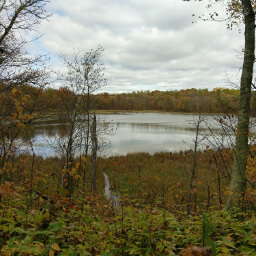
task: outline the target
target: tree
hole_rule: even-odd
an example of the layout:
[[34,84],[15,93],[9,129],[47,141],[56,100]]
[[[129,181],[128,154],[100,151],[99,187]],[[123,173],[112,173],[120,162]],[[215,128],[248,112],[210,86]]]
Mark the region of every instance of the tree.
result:
[[[105,78],[104,69],[105,69],[100,59],[100,55],[103,50],[100,45],[96,50],[92,50],[84,53],[79,52],[75,52],[70,60],[67,56],[61,56],[68,69],[66,74],[62,78],[65,85],[62,89],[62,96],[69,97],[69,100],[60,98],[59,111],[58,115],[60,123],[65,125],[66,134],[62,137],[61,148],[66,158],[67,180],[67,184],[66,188],[72,191],[73,187],[73,179],[70,175],[75,156],[82,158],[83,157],[87,158],[90,144],[93,138],[93,147],[94,151],[98,148],[96,141],[97,136],[96,133],[96,117],[93,118],[95,127],[95,129],[91,129],[91,124],[92,118],[90,113],[92,109],[92,93],[104,86],[106,86],[108,82],[108,78]],[[85,167],[84,165],[82,174],[83,178],[84,190],[86,179],[85,177],[86,173]],[[92,137],[90,131],[94,131]],[[94,182],[93,189],[97,185]],[[95,151],[93,156],[97,155]],[[71,165],[67,166],[69,162]]]
[[[206,138],[200,134],[200,128],[201,124],[205,122],[204,118],[199,112],[198,119],[199,120],[193,120],[192,124],[196,134],[195,138],[193,141],[193,166],[189,175],[190,177],[190,181],[188,197],[187,214],[189,215],[191,214],[192,206],[192,199],[195,189],[195,181],[197,173],[197,165],[198,160],[197,159],[198,147],[199,147],[201,142]],[[196,206],[196,201],[195,203],[195,208]]]
[[48,17],[48,15],[45,10],[45,6],[50,0],[2,0],[2,2],[0,5],[0,11],[1,15],[0,24],[1,29],[0,40],[0,45],[4,41],[13,30],[30,30],[34,28],[34,26],[40,23],[40,21]]
[[[20,87],[24,85],[35,85],[43,87],[45,83],[47,73],[44,67],[44,60],[39,56],[32,58],[24,51],[24,47],[28,42],[22,35],[25,31],[29,31],[35,29],[36,25],[48,17],[45,7],[48,0],[1,0],[0,5],[0,107],[0,169],[4,168],[6,162],[9,158],[15,148],[13,142],[20,132],[25,126],[25,124],[33,119],[32,113],[34,108],[25,114],[25,107],[30,98],[26,95],[22,95]],[[36,98],[32,106],[35,106]],[[0,180],[3,176],[4,175],[0,175]]]
[[228,209],[232,208],[236,206],[242,209],[243,199],[246,189],[246,178],[245,174],[247,161],[248,149],[249,122],[250,112],[250,106],[251,94],[253,71],[253,67],[255,59],[255,12],[252,6],[252,1],[248,0],[241,0],[243,14],[245,27],[245,44],[243,64],[240,86],[239,113],[238,111],[238,122],[236,138],[236,142],[234,159],[232,171],[231,185],[230,186],[231,193],[228,200],[227,207]]
[[49,16],[45,10],[45,6],[50,0],[2,0],[0,4],[0,81],[11,84],[19,84],[29,83],[36,84],[42,76],[42,72],[36,65],[42,64],[40,57],[32,58],[26,57],[26,52],[23,52],[23,48],[29,42],[20,35],[25,31],[31,31],[43,20]]
[[[240,91],[237,129],[235,150],[231,181],[230,189],[231,191],[227,204],[227,209],[235,207],[242,209],[243,199],[246,189],[246,178],[245,174],[247,161],[248,149],[249,124],[251,92],[252,85],[253,69],[255,58],[255,13],[254,9],[255,5],[255,0],[229,0],[225,3],[227,4],[228,28],[232,28],[234,24],[238,24],[242,20],[244,24],[244,33],[245,43],[243,65],[240,86]],[[214,20],[220,15],[216,12],[210,14],[210,18]],[[213,2],[223,2],[223,0],[217,0]],[[213,6],[211,1],[208,6],[209,7]],[[191,0],[183,0],[187,2]]]
[[92,153],[91,157],[93,166],[92,183],[92,187],[93,191],[96,191],[96,186],[97,168],[97,155],[98,147],[97,130],[97,122],[95,113],[94,111],[93,120],[92,118],[91,133],[92,149]]

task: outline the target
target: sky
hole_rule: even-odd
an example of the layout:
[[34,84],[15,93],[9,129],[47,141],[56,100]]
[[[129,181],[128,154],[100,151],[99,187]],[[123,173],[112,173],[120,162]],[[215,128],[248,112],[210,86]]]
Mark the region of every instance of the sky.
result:
[[[211,90],[216,87],[232,87],[234,83],[239,83],[240,70],[242,65],[241,54],[243,46],[243,34],[237,30],[227,30],[225,22],[202,21],[196,17],[210,12],[205,7],[205,2],[185,2],[179,0],[53,0],[48,5],[49,12],[53,14],[48,21],[44,21],[38,29],[38,33],[44,34],[35,44],[36,51],[50,55],[52,68],[57,71],[65,70],[58,54],[71,56],[74,51],[82,51],[87,52],[101,45],[104,49],[101,59],[106,68],[106,77],[110,78],[110,84],[101,91],[112,93],[117,93],[146,90],[158,90],[162,91],[192,88],[203,89],[207,88]],[[216,6],[223,11],[223,6]]]

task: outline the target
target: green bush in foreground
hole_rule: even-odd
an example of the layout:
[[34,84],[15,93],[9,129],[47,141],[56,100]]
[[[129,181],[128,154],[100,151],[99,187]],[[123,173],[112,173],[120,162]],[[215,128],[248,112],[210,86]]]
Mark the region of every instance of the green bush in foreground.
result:
[[[255,255],[256,237],[255,213],[239,215],[228,212],[217,212],[209,213],[207,217],[202,213],[197,216],[186,217],[184,213],[179,213],[175,216],[167,211],[146,206],[137,208],[130,206],[121,207],[115,210],[103,201],[98,204],[87,202],[83,211],[72,205],[64,211],[57,210],[53,211],[41,211],[32,209],[26,212],[18,207],[2,206],[0,212],[0,237],[1,245],[0,254],[4,256],[11,255],[73,255],[151,255],[178,255],[180,251],[190,245],[205,246],[210,246],[214,255]],[[105,214],[97,214],[101,211]]]

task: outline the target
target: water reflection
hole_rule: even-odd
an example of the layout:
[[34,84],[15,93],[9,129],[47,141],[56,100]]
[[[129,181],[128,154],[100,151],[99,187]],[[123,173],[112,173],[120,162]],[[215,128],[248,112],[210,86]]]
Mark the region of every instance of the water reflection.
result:
[[140,123],[116,123],[116,128],[121,128],[121,129],[125,128],[129,128],[133,130],[143,131],[149,131],[153,130],[154,132],[159,131],[171,131],[177,130],[182,131],[180,130],[186,131],[193,130],[192,127],[184,127],[176,125],[162,124],[141,123]]
[[[189,142],[193,140],[195,136],[195,133],[193,129],[193,122],[197,121],[199,116],[191,115],[168,114],[154,113],[127,113],[122,114],[98,115],[101,121],[110,122],[114,132],[105,135],[105,138],[111,142],[111,147],[102,151],[101,155],[112,155],[119,154],[123,155],[128,153],[137,152],[143,152],[154,153],[160,151],[175,151],[184,150],[190,148]],[[63,136],[64,127],[59,124],[55,121],[49,121],[34,125],[30,132],[33,139],[33,144],[36,153],[45,156],[55,155],[54,147],[57,147],[56,141],[61,136]],[[202,130],[206,130],[206,126],[204,126]]]

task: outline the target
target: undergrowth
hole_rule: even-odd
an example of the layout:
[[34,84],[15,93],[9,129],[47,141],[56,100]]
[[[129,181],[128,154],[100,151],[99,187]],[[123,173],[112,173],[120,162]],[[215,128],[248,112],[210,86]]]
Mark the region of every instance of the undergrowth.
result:
[[53,209],[32,209],[26,210],[20,200],[12,201],[13,205],[1,205],[0,239],[1,243],[1,256],[12,255],[110,255],[178,255],[180,251],[190,245],[205,246],[210,246],[215,255],[255,255],[256,238],[255,213],[237,214],[221,211],[208,213],[202,212],[192,216],[186,216],[185,212],[173,214],[163,209],[151,207],[150,205],[141,205],[137,201],[137,206],[131,205],[127,202],[123,202],[120,207],[114,209],[100,196],[91,195],[86,198],[83,210],[75,200],[70,204],[60,206],[56,200]]
[[[99,159],[97,183],[98,191],[93,193],[89,186],[91,175],[88,170],[86,178],[88,182],[84,190],[79,175],[79,164],[74,164],[73,170],[75,179],[73,194],[61,186],[61,176],[67,170],[61,170],[61,159],[54,158],[50,159],[35,158],[33,164],[33,176],[31,176],[31,156],[20,156],[6,166],[5,180],[0,186],[0,255],[6,256],[13,255],[58,255],[62,256],[95,255],[115,256],[122,255],[179,255],[183,249],[192,245],[200,247],[209,247],[213,255],[255,255],[256,237],[256,221],[255,214],[252,210],[254,205],[255,193],[254,189],[249,189],[246,198],[247,211],[240,213],[221,210],[228,194],[225,187],[228,182],[227,172],[223,172],[225,163],[233,161],[226,156],[222,164],[219,152],[200,152],[197,176],[193,185],[192,210],[189,216],[187,211],[189,176],[191,165],[192,151],[173,154],[159,153],[152,156],[146,153]],[[114,207],[104,196],[104,183],[103,172],[108,173],[111,183],[112,192],[117,191],[120,195],[118,207]],[[223,171],[219,173],[220,181],[214,161],[210,161],[209,154],[214,154]],[[248,177],[254,178],[254,159],[252,156],[248,166]],[[85,165],[90,171],[90,158]]]

